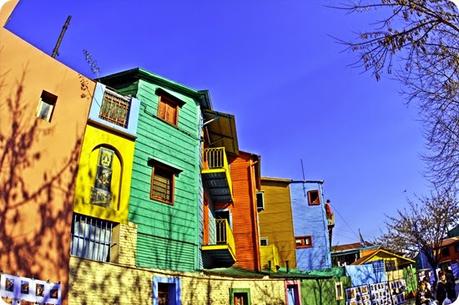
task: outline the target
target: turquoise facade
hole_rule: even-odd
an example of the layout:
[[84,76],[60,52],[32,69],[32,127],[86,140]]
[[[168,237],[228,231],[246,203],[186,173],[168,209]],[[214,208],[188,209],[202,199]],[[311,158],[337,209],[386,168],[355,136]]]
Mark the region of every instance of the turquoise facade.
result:
[[[200,172],[201,147],[200,142],[202,119],[200,104],[200,93],[140,69],[135,69],[105,77],[102,81],[122,93],[134,95],[140,102],[140,107],[134,158],[131,193],[129,203],[129,220],[138,226],[136,261],[138,267],[185,271],[200,269],[200,229],[202,193],[202,184]],[[172,205],[151,199],[150,194],[152,171],[151,161],[164,164],[176,170],[174,186],[174,201]],[[157,117],[159,97],[163,92],[183,102],[179,109],[177,127]]]

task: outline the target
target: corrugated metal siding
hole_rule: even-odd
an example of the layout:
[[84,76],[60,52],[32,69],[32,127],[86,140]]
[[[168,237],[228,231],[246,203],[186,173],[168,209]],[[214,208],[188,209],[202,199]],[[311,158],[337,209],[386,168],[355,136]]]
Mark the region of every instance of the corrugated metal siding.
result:
[[[321,195],[321,205],[309,206],[302,183],[290,183],[292,205],[294,232],[295,236],[312,236],[312,248],[300,249],[296,249],[297,267],[301,270],[314,270],[327,268],[331,268],[331,259],[326,216],[323,197]],[[306,192],[311,189],[317,189],[317,186],[305,184]]]
[[282,267],[286,266],[286,261],[288,261],[290,269],[296,267],[295,241],[294,236],[292,212],[291,208],[289,184],[284,182],[284,183],[262,180],[261,182],[265,200],[265,210],[259,213],[260,233],[260,237],[268,237],[268,243],[277,245],[281,259],[280,263]]
[[257,230],[258,226],[257,220],[253,214],[256,208],[254,200],[255,196],[254,183],[254,170],[250,166],[250,159],[242,153],[230,163],[231,176],[233,184],[233,190],[234,204],[232,209],[233,219],[233,233],[235,238],[236,246],[237,265],[246,269],[255,270],[259,270],[259,246]]
[[[137,264],[142,267],[163,268],[177,270],[190,270],[198,267],[199,224],[200,165],[198,156],[200,143],[199,136],[199,106],[195,101],[185,96],[178,95],[185,103],[179,112],[178,128],[170,125],[155,117],[157,112],[158,98],[155,93],[157,87],[140,79],[137,97],[141,103],[135,151],[129,214],[129,220],[137,224],[139,236],[137,240]],[[150,199],[150,184],[152,168],[147,164],[150,158],[166,162],[178,168],[183,170],[175,179],[174,205],[170,206]]]

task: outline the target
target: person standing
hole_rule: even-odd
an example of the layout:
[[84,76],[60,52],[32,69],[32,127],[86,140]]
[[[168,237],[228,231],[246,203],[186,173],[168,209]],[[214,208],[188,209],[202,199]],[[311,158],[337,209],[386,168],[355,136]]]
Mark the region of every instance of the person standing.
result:
[[430,288],[429,290],[426,283],[424,280],[419,283],[419,287],[416,294],[416,305],[429,305],[431,302],[432,298],[432,294],[430,290]]
[[455,289],[454,284],[449,281],[447,281],[445,272],[440,270],[439,275],[439,280],[436,287],[436,298],[438,302],[439,305],[442,305],[445,299],[447,298],[451,301],[454,301],[456,296],[454,289]]

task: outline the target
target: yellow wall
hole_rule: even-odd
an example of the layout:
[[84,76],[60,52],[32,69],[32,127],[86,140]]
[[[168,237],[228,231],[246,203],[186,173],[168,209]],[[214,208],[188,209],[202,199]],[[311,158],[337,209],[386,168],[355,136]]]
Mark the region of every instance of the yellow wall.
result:
[[[128,208],[131,179],[134,151],[134,143],[133,141],[90,125],[86,128],[84,139],[79,165],[76,188],[74,211],[78,213],[99,218],[116,222],[126,223],[128,215]],[[91,194],[91,190],[94,185],[96,173],[99,149],[101,146],[109,148],[115,151],[116,156],[113,160],[111,185],[112,199],[111,205],[107,208],[96,205],[90,203]]]
[[271,245],[264,246],[260,246],[260,254],[261,264],[262,270],[269,269],[269,262],[271,262],[271,271],[277,271],[276,266],[280,266],[280,257],[278,249],[276,245],[275,244],[271,244]]
[[229,305],[230,288],[250,288],[251,305],[269,305],[273,304],[280,305],[286,304],[283,279],[263,279],[235,278],[216,276],[207,276],[200,273],[175,273],[164,271],[153,271],[124,267],[109,263],[103,263],[72,257],[70,263],[71,274],[70,281],[69,305],[78,305],[82,304],[103,305],[108,304],[129,305],[133,304],[142,305],[152,305],[152,280],[154,276],[171,277],[179,277],[181,281],[181,305]]
[[289,184],[288,180],[282,179],[261,177],[261,188],[264,192],[265,206],[265,210],[258,213],[259,219],[260,237],[268,237],[268,245],[275,244],[279,250],[280,260],[279,265],[284,268],[288,260],[290,268],[296,268],[296,260],[295,243],[293,225]]

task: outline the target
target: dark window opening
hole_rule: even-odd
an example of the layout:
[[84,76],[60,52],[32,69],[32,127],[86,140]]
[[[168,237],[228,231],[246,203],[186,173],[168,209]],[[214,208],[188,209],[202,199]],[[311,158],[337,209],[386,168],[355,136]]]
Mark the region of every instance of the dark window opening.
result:
[[308,204],[311,205],[319,205],[320,203],[320,195],[318,190],[312,190],[307,192],[308,198]]
[[36,116],[41,119],[46,121],[51,122],[52,117],[57,99],[57,96],[54,95],[46,91],[42,91],[37,109],[37,111]]

